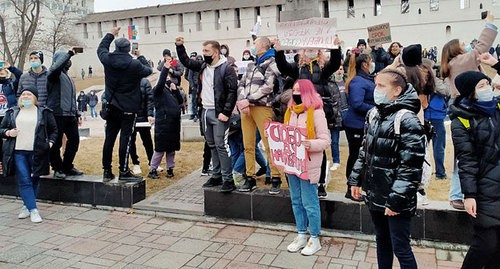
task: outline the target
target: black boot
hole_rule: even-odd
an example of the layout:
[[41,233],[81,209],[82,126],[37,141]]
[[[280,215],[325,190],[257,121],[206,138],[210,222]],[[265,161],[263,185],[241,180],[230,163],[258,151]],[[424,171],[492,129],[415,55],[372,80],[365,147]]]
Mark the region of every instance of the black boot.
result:
[[148,178],[155,179],[159,179],[159,177],[158,173],[156,169],[153,169],[149,172],[148,177]]
[[103,182],[108,182],[114,179],[115,177],[115,175],[113,174],[111,169],[104,169],[103,176]]
[[327,196],[328,195],[325,188],[324,184],[318,184],[318,195],[319,199],[325,199]]
[[136,176],[129,170],[125,172],[120,171],[119,175],[119,179],[117,180],[124,182],[138,182],[142,180],[143,178],[139,176]]
[[222,184],[222,178],[216,178],[212,177],[205,183],[204,183],[202,187],[205,188],[210,187],[214,187],[218,186]]
[[269,191],[269,194],[275,195],[280,193],[281,189],[281,178],[279,177],[272,177],[271,180],[271,187]]
[[236,189],[236,187],[234,183],[234,180],[227,180],[225,181],[224,181],[220,190],[221,193],[229,193]]

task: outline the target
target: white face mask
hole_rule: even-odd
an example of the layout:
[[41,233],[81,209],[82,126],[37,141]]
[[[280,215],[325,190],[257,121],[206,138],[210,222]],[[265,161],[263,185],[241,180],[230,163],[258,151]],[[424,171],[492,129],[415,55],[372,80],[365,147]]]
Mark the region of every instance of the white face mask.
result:
[[492,86],[488,85],[489,86],[486,86],[476,90],[476,93],[478,97],[478,101],[481,102],[487,102],[492,100],[493,98],[493,91]]
[[370,71],[370,75],[371,74],[375,72],[375,69],[376,67],[374,62],[371,62],[369,73]]
[[375,87],[374,94],[374,101],[377,105],[386,104],[390,104],[392,101],[386,96],[385,92],[381,90],[377,87]]
[[308,51],[304,54],[310,59],[312,59],[317,57],[317,52],[312,51]]
[[226,55],[227,51],[228,50],[224,48],[222,49],[221,50],[221,54]]
[[493,96],[498,98],[499,96],[500,98],[500,90],[496,90],[494,91],[493,92]]
[[250,57],[250,55],[246,54],[243,56],[243,59],[248,60]]

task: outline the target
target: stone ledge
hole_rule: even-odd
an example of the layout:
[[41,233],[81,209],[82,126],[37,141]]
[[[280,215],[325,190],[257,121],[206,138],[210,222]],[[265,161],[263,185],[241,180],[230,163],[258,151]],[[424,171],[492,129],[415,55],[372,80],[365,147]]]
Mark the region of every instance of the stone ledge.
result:
[[[106,183],[102,183],[102,177],[92,176],[83,176],[79,177],[69,177],[63,180],[50,177],[41,177],[37,199],[57,202],[87,204],[94,206],[100,205],[118,207],[131,208],[133,204],[145,199],[146,195],[146,182],[142,181],[137,183],[118,183],[117,179]],[[15,196],[19,197],[18,189],[15,178],[16,177],[0,177],[0,195]]]
[[[281,194],[274,196],[267,194],[268,189],[259,189],[253,192],[247,193],[234,192],[230,194],[225,194],[218,192],[218,188],[205,188],[204,193],[204,201],[205,215],[231,219],[238,219],[279,223],[294,223],[294,219],[288,190],[283,190]],[[472,223],[465,211],[460,211],[449,208],[446,202],[431,202],[430,204],[417,210],[417,214],[412,220],[412,238],[418,240],[427,240],[454,243],[469,244],[472,237]],[[328,198],[320,201],[323,228],[352,231],[367,234],[374,234],[374,229],[367,206],[363,203],[358,203],[345,199],[341,193],[329,193]]]

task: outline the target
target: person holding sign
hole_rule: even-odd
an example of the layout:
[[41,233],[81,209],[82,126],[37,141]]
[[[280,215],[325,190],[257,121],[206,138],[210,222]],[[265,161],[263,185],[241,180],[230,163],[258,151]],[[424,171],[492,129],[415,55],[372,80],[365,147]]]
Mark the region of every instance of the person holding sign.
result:
[[[285,114],[284,124],[307,129],[307,139],[301,141],[300,145],[303,145],[308,155],[308,179],[303,179],[294,174],[287,173],[291,199],[298,235],[292,243],[286,248],[291,252],[296,252],[302,249],[301,254],[306,255],[312,255],[321,249],[319,238],[321,223],[321,217],[318,194],[318,184],[321,172],[323,159],[323,152],[330,146],[330,135],[323,107],[323,103],[321,98],[317,93],[313,84],[310,80],[300,79],[293,85],[292,96]],[[307,227],[311,236],[308,242],[306,237]]]
[[[335,103],[329,87],[329,78],[334,72],[338,70],[341,64],[341,53],[340,46],[341,41],[336,35],[333,44],[337,49],[330,49],[330,60],[328,61],[322,50],[314,49],[303,49],[299,54],[299,63],[288,63],[286,59],[285,52],[283,51],[279,40],[275,40],[274,45],[276,51],[276,62],[279,70],[283,76],[288,76],[294,79],[306,79],[312,82],[317,92],[321,96],[323,103],[323,107],[326,117],[329,129],[334,129],[336,126],[338,107]],[[324,152],[322,169],[323,173],[320,181],[319,192],[322,197],[326,197],[327,194],[325,188],[327,174],[327,158]]]
[[386,69],[378,73],[375,82],[376,87],[373,94],[376,105],[369,113],[364,133],[364,139],[359,155],[348,180],[352,197],[356,199],[361,199],[361,187],[366,193],[365,200],[368,206],[375,229],[377,248],[377,262],[380,269],[393,269],[393,256],[397,256],[401,268],[410,269],[417,269],[417,264],[410,243],[410,225],[412,216],[416,214],[417,202],[416,194],[422,178],[422,170],[425,154],[425,139],[424,130],[419,119],[416,114],[421,110],[420,103],[416,90],[408,83],[405,75],[399,71]]

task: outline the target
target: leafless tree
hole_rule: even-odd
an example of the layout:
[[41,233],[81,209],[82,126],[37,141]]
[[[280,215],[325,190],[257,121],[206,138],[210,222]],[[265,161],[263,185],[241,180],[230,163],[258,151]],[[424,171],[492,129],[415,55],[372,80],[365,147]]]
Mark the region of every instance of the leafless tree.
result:
[[[9,2],[14,8],[14,16],[9,16],[6,14],[0,14],[0,37],[3,44],[3,52],[6,58],[9,62],[17,65],[23,71],[27,55],[36,32],[37,32],[40,16],[41,7],[43,0],[9,0]],[[9,28],[6,27],[6,21],[9,21]]]

